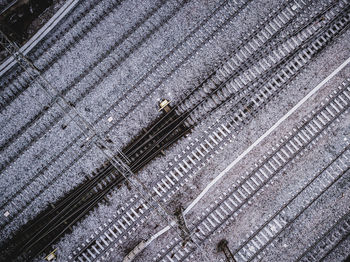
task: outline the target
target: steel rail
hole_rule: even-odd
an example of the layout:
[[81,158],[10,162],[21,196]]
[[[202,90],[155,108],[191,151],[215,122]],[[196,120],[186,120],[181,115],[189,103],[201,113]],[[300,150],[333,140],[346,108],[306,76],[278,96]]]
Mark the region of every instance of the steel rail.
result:
[[[330,167],[339,159],[343,156],[345,152],[349,152],[350,145],[347,145],[336,157],[323,168],[319,171],[317,175],[310,180],[290,199],[281,207],[267,220],[258,228],[254,234],[253,234],[238,247],[232,255],[237,255],[242,248],[248,243],[257,235],[259,234],[261,230],[278,216],[280,215],[282,211],[286,208],[296,199],[311,185]],[[301,214],[303,212],[317,200],[313,200],[310,205],[309,203],[300,214],[291,220],[287,222],[288,223],[282,226],[286,227],[295,222]],[[269,245],[271,242],[279,236],[277,235],[272,238],[263,246],[259,249],[259,253],[254,254],[254,256],[248,259],[249,261],[254,259],[261,251]],[[346,174],[350,167],[346,167],[348,168],[341,173]],[[333,181],[333,185],[343,175],[340,175],[338,179]],[[285,229],[283,227],[279,234]],[[325,192],[328,188],[327,188],[321,192]]]
[[[159,141],[158,139],[157,143],[158,145],[161,141],[162,142],[167,136],[168,135],[164,135],[160,140],[160,142]],[[154,147],[148,150],[148,152],[150,152],[154,149],[155,145]],[[179,124],[178,123],[176,127],[174,127],[174,129],[173,128],[171,132],[175,129],[176,128],[177,128]],[[80,196],[79,194],[78,196]]]
[[[8,203],[15,197],[18,192],[17,193],[12,196],[14,197],[12,197],[5,202],[2,206],[3,207]],[[146,18],[143,19],[146,20],[152,15],[148,14],[147,13]],[[154,9],[156,10],[150,10],[152,11],[151,14],[153,14],[157,10],[159,9]],[[55,123],[58,119],[59,118],[55,118]],[[137,24],[141,25],[142,23],[140,22]],[[74,142],[75,142],[79,139],[75,139]],[[70,145],[72,145],[75,143],[70,143]],[[131,31],[129,34],[131,34],[132,30]],[[35,175],[34,180],[36,177]],[[22,186],[21,190],[23,188]],[[67,148],[68,150],[68,147]]]
[[[162,62],[172,54],[176,51],[176,50],[182,43],[182,41],[177,47],[173,48],[171,52],[158,63],[157,64],[157,65]],[[230,17],[231,17],[236,14],[236,12],[237,12],[242,9],[247,5],[249,1],[238,7],[233,15],[230,15]],[[192,31],[184,40],[185,41],[194,34],[199,27],[199,25],[196,30]],[[209,17],[210,18],[205,19],[203,23],[206,21],[213,16],[216,11],[220,9],[221,8],[217,8]],[[214,33],[218,31],[223,25],[220,25],[218,29],[216,29]],[[226,1],[225,2],[220,4],[220,7],[222,7]],[[209,40],[208,39],[207,37],[205,41]],[[224,23],[225,24],[226,24],[228,20]],[[201,26],[202,24],[202,23],[200,24]],[[186,59],[188,59],[187,57]]]
[[[226,81],[221,84],[210,93],[206,99],[204,99],[187,112],[185,112],[182,120],[172,129],[167,133],[160,138],[153,146],[148,149],[148,151],[152,151],[159,144],[166,139],[167,136],[173,132],[189,118],[194,111],[207,101],[208,97],[212,96],[215,93],[225,85],[229,81],[239,73],[234,72],[234,74],[229,77]],[[267,80],[271,79],[274,74],[280,67],[289,62],[295,57],[295,53],[291,53],[289,56],[282,60],[271,68],[270,68],[268,72],[265,72],[264,77],[259,79],[257,83],[263,84]],[[236,94],[229,96],[226,100],[221,102],[221,104],[217,105],[210,111],[205,113],[201,118],[196,121],[199,122],[206,117],[211,114],[218,110],[232,99],[236,97]],[[301,46],[306,45],[313,41],[314,37],[317,37],[317,34],[321,34],[325,31],[320,29],[320,32],[316,32],[316,36],[312,35],[306,40],[300,44]],[[243,88],[247,92],[253,92],[254,86],[249,83]],[[172,122],[160,129],[156,135],[157,135],[163,132],[173,124]],[[153,137],[151,137],[145,141],[134,150],[139,148],[153,139]],[[332,5],[327,8],[325,12],[334,6],[334,2]],[[240,101],[231,107],[235,108]],[[254,105],[252,101],[247,107]],[[313,23],[315,21],[311,21],[307,24]],[[330,22],[332,23],[336,18]],[[308,26],[306,25],[303,27],[305,28]],[[297,33],[293,32],[292,35]],[[142,161],[141,157],[139,161]]]
[[[299,256],[295,261],[296,262],[302,261],[302,260],[308,256],[308,253],[311,253],[317,246],[320,243],[328,237],[331,232],[337,228],[341,223],[349,219],[350,214],[350,210],[349,212],[345,213],[342,217],[338,219],[334,225],[333,225],[320,237]],[[325,254],[323,255],[322,259],[326,257],[337,245],[335,245]],[[340,241],[344,240],[344,238],[343,237]],[[347,236],[345,233],[345,237],[347,237]]]
[[[343,29],[344,30],[341,30],[335,35],[331,37],[333,39],[335,36],[340,35],[340,34],[342,31],[347,29],[349,25],[348,23]],[[348,11],[346,10],[342,12],[343,13],[337,16],[338,18],[338,20],[337,21],[343,17],[344,17],[344,14],[345,13]],[[333,25],[334,24],[327,26],[326,27],[325,31],[324,29],[323,32],[327,32],[329,27],[332,27]],[[320,33],[318,34],[315,36],[314,35],[314,39],[318,39],[316,38],[319,37],[319,35],[321,35]],[[345,15],[349,15],[347,14],[345,14]],[[315,57],[314,55],[313,57]]]
[[[312,199],[312,201],[306,205],[303,209],[297,216],[287,223],[287,226],[291,225],[293,223],[313,204],[322,196],[327,192],[329,188],[330,188],[338,181],[344,176],[347,174],[349,174],[348,172],[350,169],[350,167],[348,167],[345,171],[341,172],[341,175],[339,176],[333,181],[325,188],[322,190],[320,194],[318,194],[316,198]],[[277,238],[284,230],[281,230],[272,238],[260,249],[251,257],[246,261],[251,261],[259,255],[262,251],[264,249],[270,244],[271,244],[273,240]],[[236,254],[236,253],[237,252],[233,253]]]
[[[265,73],[263,77],[259,78],[257,82],[251,83],[249,82],[241,88],[242,91],[237,94],[233,94],[209,111],[209,112],[213,113],[217,111],[227,103],[231,101],[232,99],[236,98],[236,95],[243,95],[242,100],[238,101],[233,105],[231,107],[231,111],[233,111],[240,105],[238,104],[244,105],[245,102],[248,102],[248,97],[251,97],[254,91],[254,90],[258,91],[259,84],[263,85],[266,82],[273,79],[274,74],[284,65],[292,61],[297,55],[296,53],[290,53],[289,55],[281,60],[276,64],[275,64]],[[320,27],[316,34],[317,35],[312,35],[301,43],[299,48],[303,53],[303,49],[307,45],[314,41],[317,37],[321,35],[328,30],[329,26],[328,25],[324,28]],[[339,20],[339,18],[344,16],[350,6],[350,4],[348,4],[345,10],[331,21],[330,20],[331,27],[335,22]],[[249,102],[251,104],[245,105],[246,109],[254,107],[254,102]],[[210,95],[213,95],[225,85],[220,86],[214,90]],[[200,119],[201,120],[207,116],[203,115]],[[309,25],[313,23],[313,20],[307,24]],[[268,92],[265,90],[262,91],[266,94]],[[347,30],[348,25],[345,29],[343,30]],[[331,38],[326,40],[331,41]]]
[[[220,90],[230,81],[237,76],[246,69],[248,69],[259,56],[262,57],[263,54],[269,54],[267,53],[278,46],[281,43],[287,39],[296,35],[303,30],[312,24],[318,21],[318,19],[337,4],[337,1],[327,6],[325,10],[324,10],[315,17],[301,28],[299,28],[291,33],[289,33],[280,40],[275,43],[267,49],[267,50],[263,48],[258,50],[254,53],[236,69],[233,72],[227,79],[220,84],[213,90],[203,99],[185,114],[188,114],[184,120],[180,123],[183,124],[190,115],[192,113],[202,105],[210,98]],[[203,83],[192,90],[191,93],[181,100],[162,118],[157,122],[159,123],[163,121],[170,114],[178,109],[178,107],[185,103],[192,95],[202,87]],[[199,122],[208,115],[218,110],[236,96],[241,94],[233,94],[220,104],[215,106],[215,108],[210,111],[206,114],[201,117],[197,122]],[[151,133],[156,125],[154,125],[151,129],[142,136],[135,144],[135,148],[131,148],[135,151],[137,150],[149,142],[154,137],[151,137],[143,142],[139,145],[140,140]],[[283,29],[293,22],[291,18],[287,23],[273,34],[264,44],[271,42]],[[286,63],[291,60],[286,59],[278,64],[274,65],[275,68],[270,69],[271,74],[273,74],[275,69],[280,67],[282,63]],[[249,83],[243,88],[245,92],[250,91],[254,88]],[[270,18],[271,21],[278,16],[279,12],[277,10]],[[260,83],[262,83],[267,80],[268,80],[265,72],[264,78],[260,79]],[[162,132],[168,127],[166,126],[161,130],[159,130],[157,134]],[[299,14],[303,11],[299,10],[295,15]],[[287,4],[287,3],[279,9],[282,10]],[[259,26],[259,28],[263,28],[265,24]],[[253,33],[250,38],[254,37]],[[304,44],[308,44],[307,40]],[[208,77],[205,81],[209,81]],[[291,53],[290,57],[293,55]],[[259,29],[255,30],[258,31]],[[192,124],[195,125],[196,123]]]
[[[153,128],[155,128],[157,124],[163,122],[166,118],[177,110],[179,106],[183,104],[186,101],[207,82],[217,73],[217,67],[215,71],[214,69],[211,74],[208,76],[198,85],[182,98],[173,106],[169,112],[164,115],[161,119],[136,141],[135,145],[137,145],[139,141],[138,140],[141,140],[146,136],[150,134],[153,132]],[[250,34],[249,38],[243,43],[236,48],[236,51],[240,49],[254,37],[255,33],[261,30],[268,22],[264,22],[266,23],[261,24],[258,28],[254,30],[254,32]],[[289,1],[285,3],[276,10],[273,13],[271,17],[269,17],[269,21],[272,21],[281,11],[282,10],[291,3],[295,1],[293,0],[289,0]],[[272,36],[272,37],[268,39],[268,42],[272,41],[277,35],[277,33]],[[222,88],[221,84],[217,89]],[[141,147],[142,145],[138,146]],[[208,97],[210,96],[209,94]]]
[[[22,46],[19,50],[22,54],[27,55],[44,37],[54,29],[56,25],[74,9],[81,0],[67,0],[64,4],[50,19],[41,29]],[[3,75],[16,64],[17,64],[17,60],[11,56],[3,62],[0,66],[0,77]]]
[[[266,164],[275,156],[276,156],[280,149],[285,147],[289,141],[293,141],[294,137],[309,124],[328,106],[335,101],[342,92],[341,90],[337,95],[331,98],[327,103],[319,109],[300,126],[296,128],[292,135],[291,135],[276,149],[266,158],[252,171],[251,171],[249,176],[246,177],[237,184],[234,191],[227,195],[216,203],[214,207],[210,208],[206,215],[190,227],[190,231],[192,236],[196,233],[195,230],[199,226],[201,222],[205,221],[211,214],[235,192],[243,186],[252,176],[252,174],[256,173],[260,168]],[[236,206],[233,212],[235,213],[248,203],[249,200],[274,177],[287,165],[292,162],[292,160],[315,141],[324,131],[349,108],[350,102],[349,98],[348,105],[342,109],[316,133],[291,156],[274,170],[272,175],[267,178],[244,199]],[[233,213],[231,213],[228,218],[223,220],[216,224],[210,231],[210,232],[199,238],[196,238],[202,243],[207,239],[221,226],[226,222],[229,217],[231,217]],[[181,242],[178,240],[167,249],[172,250],[177,245]],[[159,261],[166,256],[170,251],[167,253],[165,253],[160,256],[157,261]],[[187,256],[195,250],[189,247],[190,252],[185,252]],[[343,91],[349,89],[349,84],[342,88]],[[232,254],[236,255],[237,251]]]

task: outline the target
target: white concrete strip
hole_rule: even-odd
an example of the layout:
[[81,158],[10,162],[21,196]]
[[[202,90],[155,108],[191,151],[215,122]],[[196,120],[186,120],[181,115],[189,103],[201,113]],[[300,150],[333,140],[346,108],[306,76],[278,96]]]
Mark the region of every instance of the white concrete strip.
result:
[[169,225],[165,227],[161,230],[159,231],[155,234],[146,242],[145,247],[146,247],[153,241],[166,232],[171,228],[175,226],[176,224],[176,222],[175,221],[171,221],[170,225]]
[[[346,66],[350,63],[350,57],[337,68],[327,77],[321,82],[302,99],[289,111],[280,119],[268,130],[250,146],[236,159],[224,170],[215,178],[210,182],[207,186],[198,196],[184,211],[184,215],[186,215],[200,200],[209,190],[214,184],[220,180],[223,176],[252,150],[256,146],[262,141],[270,134],[284,121],[291,115],[304,103],[313,95],[319,90],[331,79],[338,73]],[[176,222],[172,220],[171,225],[169,225],[164,228],[152,236],[146,243],[145,247],[149,245],[153,241],[155,240],[161,235],[168,231],[170,228],[176,224]]]
[[327,77],[321,82],[302,99],[289,111],[280,119],[268,130],[252,144],[239,156],[216,177],[210,182],[207,186],[197,197],[184,211],[184,215],[186,215],[201,199],[209,190],[215,184],[225,175],[242,159],[248,154],[260,143],[268,136],[283,122],[290,116],[302,105],[312,96],[319,90],[331,79],[346,66],[350,63],[350,57],[337,68]]
[[[19,52],[24,55],[28,54],[29,51],[33,49],[37,43],[45,37],[73,8],[78,4],[79,0],[68,0],[51,18],[30,40],[20,48]],[[14,65],[18,62],[11,56],[3,62],[0,66],[0,77],[5,73]]]

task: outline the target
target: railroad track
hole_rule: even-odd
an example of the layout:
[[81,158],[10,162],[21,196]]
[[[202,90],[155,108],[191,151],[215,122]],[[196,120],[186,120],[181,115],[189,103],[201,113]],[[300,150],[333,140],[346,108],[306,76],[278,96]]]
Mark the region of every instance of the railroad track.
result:
[[[337,119],[348,111],[350,103],[350,88],[348,81],[325,100],[325,104],[310,117],[305,119],[303,123],[293,130],[293,133],[276,145],[276,149],[268,156],[261,161],[255,169],[239,181],[227,192],[216,201],[213,207],[202,216],[188,225],[191,232],[191,236],[196,245],[190,242],[184,247],[182,247],[182,239],[177,238],[173,239],[163,252],[159,252],[153,261],[182,261],[190,256],[191,253],[196,250],[197,246],[201,244],[210,237],[221,227],[232,219],[247,206],[248,202],[253,200],[257,193],[262,189],[292,161],[297,156],[314,144],[318,137]],[[287,221],[280,213],[287,212],[285,208],[295,200],[292,198],[289,203],[262,225],[260,229],[247,239],[234,254],[236,258],[240,257],[244,261],[249,261],[256,257],[264,248],[274,240],[282,228],[295,220]],[[343,175],[348,173],[349,165],[349,149],[348,146],[338,158],[329,165],[330,170],[324,172],[320,172],[310,183],[314,182],[318,185],[322,185],[317,191],[317,198],[321,195]],[[291,216],[295,218],[303,212],[308,206],[304,206],[299,214]],[[310,205],[315,201],[312,198]],[[336,168],[339,164],[342,168]],[[308,184],[301,192],[310,185]]]
[[167,148],[186,132],[189,129],[177,123],[183,118],[176,115],[173,111],[165,115],[167,127],[163,128],[162,122],[153,126],[153,132],[150,136],[142,136],[121,152],[117,159],[126,159],[128,166],[126,173],[115,167],[114,163],[108,162],[102,167],[89,179],[70,192],[63,198],[41,213],[17,232],[14,237],[4,244],[3,249],[6,250],[3,255],[9,260],[14,261],[33,258],[43,253],[49,253],[51,246],[72,227],[75,223],[83,218],[99,203],[106,199],[107,194],[115,187],[121,184],[127,176],[137,172],[145,165],[162,151]]
[[298,261],[308,262],[313,261],[321,261],[327,257],[334,249],[337,246],[349,236],[350,232],[350,213],[348,212],[343,216],[325,233],[316,241],[300,256],[295,260]]
[[[234,255],[246,261],[251,261],[255,259],[260,259],[266,249],[277,239],[280,234],[290,226],[309,208],[333,185],[340,179],[349,175],[349,165],[350,155],[349,146],[347,146],[345,150],[331,162],[328,165],[328,166],[315,176],[302,189],[270,218],[252,235],[235,251]],[[311,189],[315,189],[314,194],[311,199],[305,201],[299,200],[304,192]]]
[[[105,52],[98,57],[96,61],[76,77],[73,80],[70,84],[61,91],[60,95],[64,96],[84,79],[89,76],[89,87],[87,88],[75,98],[71,98],[71,104],[75,105],[85,97],[89,93],[109,74],[120,64],[124,61],[152,35],[158,30],[172,17],[177,13],[184,3],[175,5],[168,12],[170,13],[163,18],[160,14],[155,15],[158,10],[165,4],[164,0],[163,3],[157,5],[138,21],[119,39]],[[64,112],[52,110],[53,106],[56,102],[58,96],[54,96],[43,109],[33,116],[22,126],[14,133],[6,140],[6,142],[0,145],[1,150],[7,150],[11,152],[0,166],[0,172],[2,172],[15,161],[36,142],[40,139],[52,128],[54,123],[56,123],[65,116]],[[102,68],[99,66],[115,49],[122,53],[118,58],[108,69]],[[142,31],[139,37],[133,45],[125,44],[126,40],[138,33],[137,29]],[[19,139],[22,140],[19,146],[14,147],[13,142]],[[93,69],[94,73],[99,72],[96,78],[91,76]],[[144,25],[146,21],[150,22],[147,29]],[[23,134],[29,135],[30,139],[25,138]],[[40,127],[38,130],[31,127]],[[9,146],[13,145],[14,149]],[[126,46],[122,46],[123,42]]]
[[[49,120],[50,120],[48,125],[46,121],[44,126],[39,131],[34,129],[33,132],[32,138],[29,142],[25,137],[19,137],[24,133],[28,134],[28,128],[34,125],[38,126],[37,120],[44,116],[51,107],[46,107],[46,108],[37,115],[36,115],[9,140],[3,145],[2,150],[5,150],[7,146],[9,146],[13,140],[19,139],[23,140],[22,146],[26,145],[18,151],[18,149],[15,156],[9,156],[9,160],[2,165],[2,171],[20,156],[20,155],[41,138],[52,128],[53,124],[58,122],[64,115],[61,111],[53,113]],[[48,168],[66,153],[73,146],[82,140],[83,135],[81,134],[72,139],[72,142],[67,143],[63,150],[53,157],[49,163],[40,170],[32,177],[2,205],[2,209],[21,193],[20,192],[29,187],[31,183],[39,178]],[[162,19],[158,17],[151,16],[164,4],[164,2],[152,10],[143,18],[135,24],[135,26],[129,30],[113,48],[117,48],[123,42],[138,28],[142,26],[147,21],[152,17],[152,19],[157,21],[157,23],[150,23],[153,27],[158,24],[160,28],[167,19],[171,19],[169,16]],[[149,31],[153,33],[160,29],[158,28],[147,28],[141,36],[141,40],[137,43],[135,48],[138,46],[150,36]],[[175,11],[170,9],[171,16],[174,15],[181,5],[174,5]],[[112,50],[108,50],[104,55],[96,64],[100,63],[107,55]],[[124,57],[119,59],[125,59],[127,55],[131,54],[132,50],[126,50]],[[85,154],[79,154],[79,157],[74,157],[75,161],[81,158]],[[72,165],[73,161],[64,168],[66,169]],[[55,101],[55,97],[51,103],[52,105]],[[118,60],[115,63],[122,62]],[[88,70],[84,73],[87,74]],[[15,213],[11,217],[16,215]],[[20,212],[24,210],[19,210]]]
[[[69,29],[73,27],[74,24],[78,24],[81,18],[89,12],[98,1],[91,1],[89,7],[80,9],[76,7],[80,4],[74,0],[66,3],[50,20],[41,30],[36,34],[20,49],[23,54],[29,56],[32,61],[36,61],[38,59],[60,40],[64,37]],[[1,99],[0,113],[15,99],[28,88],[31,82],[29,78],[22,74],[24,73],[22,68],[16,65],[16,61],[12,58],[1,65],[0,70],[1,84],[7,88],[1,91]],[[65,22],[69,26],[60,26],[61,19],[66,16],[67,16],[67,20]],[[67,15],[72,12],[76,12],[76,16],[68,16]]]
[[[204,142],[200,143],[200,146],[178,161],[173,169],[164,173],[169,175],[164,175],[163,179],[158,180],[153,188],[154,192],[154,196],[159,198],[159,201],[165,201],[171,197],[166,195],[172,190],[176,191],[190,179],[194,174],[190,172],[196,165],[200,166],[200,164],[205,165],[205,161],[201,161],[207,153],[216,151],[225,144],[224,138],[229,138],[232,129],[237,131],[244,120],[247,114],[237,117],[236,115],[227,125],[220,123],[209,138],[207,141],[204,137]],[[113,246],[115,244],[128,234],[127,229],[140,224],[140,220],[146,218],[146,215],[138,214],[137,218],[131,219],[125,216],[111,222],[111,225],[116,225],[117,221],[123,225],[117,229],[110,228],[107,226],[101,233],[94,237],[89,242],[90,244],[84,244],[84,248],[80,248],[71,259],[87,260],[86,261],[98,259],[104,255],[109,246]],[[107,233],[110,238],[110,235],[111,234],[106,231],[111,229],[118,238],[111,238],[115,240],[110,243],[107,241],[99,243],[97,251],[89,249],[89,245],[93,243],[98,240],[99,235]],[[313,46],[311,52],[308,50],[303,50],[305,53],[310,52],[307,54],[317,53]],[[301,56],[305,63],[307,62],[307,56],[305,57]],[[299,62],[299,66],[303,69],[304,64]],[[318,32],[316,39],[320,36],[320,32]],[[283,82],[288,83],[287,78]],[[259,105],[264,104],[264,100],[261,104],[257,103]],[[147,210],[149,215],[149,207]],[[323,33],[328,30],[323,30]]]
[[[187,172],[188,172],[189,163],[191,163],[191,159],[190,157],[189,159],[190,161],[186,162],[185,160],[183,165],[180,164],[181,168],[177,169],[177,174],[179,174],[178,178],[177,176],[174,177],[175,180],[169,177],[167,177],[160,183],[158,183],[159,189],[160,190],[155,189],[155,192],[161,197],[164,191],[165,193],[167,189],[171,187],[172,184],[177,181]],[[87,253],[82,252],[84,258],[89,257],[89,253],[91,257],[90,253],[94,254],[91,250],[87,249]],[[207,143],[206,146],[210,145],[206,148],[204,148],[207,152],[209,148],[213,146],[209,144],[211,143]],[[102,244],[102,248],[100,245],[100,252],[103,253],[102,251],[104,250]],[[130,224],[133,224],[134,221],[129,221]],[[94,255],[99,258],[99,253],[98,255]],[[160,187],[159,184],[164,184]],[[217,132],[218,135],[221,132]],[[172,175],[175,173],[169,173]],[[111,242],[115,244],[115,241]],[[193,159],[192,157],[192,161],[194,161]],[[118,230],[123,230],[121,229],[120,229]],[[82,259],[82,257],[79,258]]]
[[[98,1],[90,1],[82,8],[77,8],[79,5],[78,1],[73,0],[66,3],[50,21],[50,22],[28,41],[20,50],[23,54],[28,56],[31,61],[37,61],[62,38],[67,36],[68,31],[81,21],[84,16],[88,15],[91,10],[97,5]],[[0,75],[3,86],[8,87],[3,90],[1,90],[0,113],[12,102],[29,87],[32,81],[22,74],[25,72],[20,67],[16,67],[13,71],[8,72],[17,62],[12,58],[1,65],[0,70]],[[42,72],[46,72],[51,65],[71,49],[83,36],[83,34],[88,32],[103,18],[103,14],[97,14],[96,19],[86,26],[81,31],[73,32],[77,35],[72,35],[59,52],[51,57],[51,60],[47,61],[47,64],[40,64],[38,66]],[[76,15],[68,16],[65,22],[66,26],[57,26],[63,17],[76,10]],[[107,8],[105,15],[107,15],[114,6],[111,6]],[[4,75],[6,71],[8,74]],[[40,44],[37,42],[42,41]]]
[[[202,118],[201,115],[213,110],[217,110],[221,105],[227,103],[229,99],[234,106],[232,111],[237,111],[237,118],[242,118],[247,112],[260,104],[259,99],[267,97],[273,93],[284,83],[286,79],[290,80],[304,65],[308,61],[309,57],[322,49],[322,41],[328,41],[324,38],[317,39],[314,34],[319,37],[325,33],[324,29],[319,31],[321,25],[316,26],[312,25],[311,27],[300,31],[276,49],[271,50],[271,54],[260,57],[249,57],[249,52],[245,51],[245,56],[236,54],[236,58],[231,60],[227,67],[226,71],[229,78],[217,87],[212,83],[216,80],[211,80],[211,86],[206,89],[211,91],[207,103],[190,110],[194,111],[189,122],[192,123],[197,121]],[[246,57],[248,61],[254,61],[258,60],[258,64],[250,65],[251,68],[242,72],[230,71],[228,68],[233,68],[232,64],[238,64],[239,59],[243,61],[242,57]],[[284,63],[285,69],[279,75],[272,77]],[[180,112],[188,110],[186,104],[180,106]],[[258,87],[267,83],[261,90],[255,91]],[[245,99],[253,97],[247,106]],[[305,58],[296,58],[298,53]],[[303,48],[309,44],[310,48]],[[347,26],[347,17],[344,26]],[[204,96],[199,94],[196,98]],[[239,102],[241,108],[237,109]],[[189,104],[194,103],[190,100]],[[316,44],[315,48],[311,46]],[[306,38],[301,37],[302,35]]]
[[[132,148],[126,153],[128,156],[128,152],[132,152],[136,150]],[[133,171],[138,168],[137,164],[135,167],[131,167],[131,168]],[[143,159],[142,158],[138,158],[141,160],[138,162],[143,162]],[[176,127],[178,126],[177,121],[176,123],[177,119],[175,122]],[[168,128],[173,129],[171,125],[169,125],[171,126],[166,128]],[[152,159],[152,157],[147,158],[150,159]],[[153,150],[153,149],[154,148],[150,149]],[[132,156],[131,154],[130,158]],[[29,241],[32,242],[34,241]],[[157,144],[159,144],[158,142]],[[180,120],[181,122],[181,119]]]
[[[137,89],[138,85],[145,81],[152,81],[148,78],[151,76],[155,77],[159,73],[159,68],[173,56],[178,59],[180,59],[179,64],[175,64],[175,68],[170,69],[174,73],[178,67],[191,57],[196,51],[206,43],[233,17],[246,5],[246,2],[240,2],[240,6],[236,7],[229,3],[223,2],[196,28],[165,56],[155,64],[153,68],[139,80],[137,84],[129,89]],[[48,164],[41,169],[34,175],[2,205],[2,208],[11,203],[15,198],[20,199],[19,195],[26,189],[30,189],[30,185],[40,177],[45,171],[49,169],[51,165],[58,161],[60,158],[64,158],[65,153],[69,150],[74,151],[70,148],[76,145],[77,141],[82,141],[82,135],[79,135],[71,141],[63,150],[56,155],[52,157]],[[185,47],[189,41],[191,41],[199,36],[203,38],[195,47],[188,46],[192,48],[190,52],[186,53],[186,55],[183,59],[183,53],[179,53],[178,50]],[[122,100],[119,99],[92,124],[95,125],[104,118],[106,114],[110,113]],[[88,150],[84,149],[83,153],[79,153],[78,157],[74,157],[66,166],[62,171],[67,171],[77,160],[81,159]],[[6,226],[16,214],[22,211],[27,207],[19,202],[20,208],[16,208],[17,212],[12,213],[5,223]],[[132,109],[120,116],[119,119],[123,119],[135,109],[136,105],[133,105]],[[211,22],[209,31],[202,31],[201,26],[206,25],[210,20]],[[212,22],[213,18],[217,19],[220,15],[226,17],[225,21],[221,21]],[[44,189],[37,193],[31,194],[31,198],[38,197],[46,189]],[[164,78],[162,78],[162,82],[166,80],[170,75],[166,73]],[[55,181],[59,178],[58,177],[51,177],[52,181]],[[109,129],[110,130],[119,122],[115,122]],[[94,86],[96,86],[96,82],[93,82],[90,89]],[[149,93],[139,99],[143,100]],[[46,132],[42,132],[38,138],[42,136]],[[154,80],[160,85],[162,83],[157,80]],[[101,81],[101,78],[97,77],[97,81]],[[223,12],[228,12],[228,14],[223,14]],[[152,87],[152,92],[156,90]],[[52,184],[50,181],[48,185]],[[56,122],[59,119],[55,119]]]
[[[257,108],[249,114],[234,115],[229,117],[224,117],[221,119],[210,128],[211,134],[207,134],[207,137],[198,138],[196,145],[192,142],[193,147],[189,148],[187,152],[182,156],[178,156],[176,162],[179,163],[176,170],[169,170],[164,173],[176,174],[180,174],[180,178],[176,178],[176,181],[180,181],[180,183],[185,183],[184,179],[188,179],[191,177],[186,177],[187,172],[192,175],[190,171],[192,171],[201,166],[205,165],[206,160],[211,157],[209,152],[216,152],[225,146],[227,139],[231,139],[235,132],[237,132],[244,124],[248,122],[257,111]],[[163,197],[163,202],[170,198],[170,196],[164,196],[168,194],[169,185],[173,184],[167,177],[165,180],[157,181],[153,186],[155,193],[161,197]],[[267,102],[263,101],[256,104],[260,106]],[[268,93],[263,96],[267,98],[273,94]],[[240,111],[236,108],[232,107],[232,111]],[[251,99],[256,99],[253,95]],[[248,105],[249,103],[249,95],[248,97]]]
[[[275,66],[271,66],[267,63],[271,68],[265,68],[264,74],[266,78],[262,80],[270,79],[275,80],[275,85],[272,85],[271,90],[275,86],[275,90],[268,92],[268,91],[258,94],[254,104],[260,106],[267,102],[262,99],[262,97],[267,97],[274,95],[273,91],[276,91],[278,86],[280,88],[284,84],[293,77],[284,75],[284,77],[278,76],[280,81],[277,81],[272,77],[276,72],[278,68],[293,60],[291,59],[295,59],[297,55],[300,55],[301,61],[299,61],[298,66],[294,65],[292,70],[288,69],[290,74],[291,71],[294,75],[310,61],[312,57],[325,47],[327,43],[343,30],[345,29],[347,25],[348,19],[344,11],[339,14],[336,14],[330,19],[331,23],[325,29],[321,27],[313,27],[311,33],[309,27],[309,36],[304,31],[299,35],[304,34],[303,38],[299,37],[300,45],[313,45],[308,49],[304,50],[304,54],[297,53],[293,52],[293,48],[299,47],[297,45],[290,49],[287,54],[280,52],[286,57],[280,56],[276,55],[280,60]],[[188,112],[184,112],[176,118],[171,121],[164,127],[160,127],[158,131],[150,136],[152,139],[147,138],[144,140],[142,139],[137,141],[137,146],[129,148],[126,154],[135,152],[144,146],[149,146],[149,141],[153,139],[156,135],[160,134],[160,137],[156,139],[156,146],[163,142],[165,138],[181,125],[182,125],[188,120],[190,116],[194,111],[194,109],[199,108],[197,104],[195,107],[190,109]],[[93,193],[91,197],[91,201],[88,205],[90,208],[90,205],[95,205],[101,198],[105,196],[110,189],[118,183],[120,182],[117,177],[112,177],[111,180],[113,181],[107,188],[102,189],[101,194],[93,195]],[[150,156],[146,154],[146,158],[140,158],[140,165],[137,161],[134,166],[131,166],[132,171],[136,171],[140,168],[151,159],[154,157],[153,152],[155,147],[151,145],[150,149],[142,149],[152,155]],[[241,120],[247,115],[245,111],[243,111],[237,115],[232,119],[236,122],[235,123],[239,120]],[[207,114],[219,106],[224,103],[216,102],[216,105],[210,107],[205,113]],[[222,130],[230,130],[226,127],[222,126],[221,132],[217,132],[215,136],[220,140],[220,133],[224,135],[226,133]],[[181,162],[180,165],[181,169],[177,169],[178,174],[181,176],[181,172],[186,173],[186,167],[184,166],[181,167]],[[191,119],[192,123],[187,121],[187,125],[189,126],[193,125],[193,122],[200,120],[197,118]],[[106,173],[110,174],[110,166],[107,166],[102,173]],[[211,144],[207,142],[208,148],[204,147],[204,151],[209,152],[209,147],[214,148]],[[155,196],[162,196],[161,191],[154,190]],[[216,146],[218,143],[213,137],[209,137]],[[75,191],[71,194],[80,196],[80,191]],[[245,103],[245,107],[247,107],[246,101],[242,97],[240,101]],[[175,181],[168,177],[168,181],[173,183],[175,186]],[[137,153],[133,158],[135,162],[138,157],[138,154]],[[169,184],[163,182],[166,188],[170,188]],[[220,85],[214,89],[217,91],[223,85]],[[83,185],[91,189],[89,183]],[[189,158],[190,161],[195,162],[194,158]],[[73,221],[68,224],[77,222],[74,217]],[[247,105],[251,109],[253,106],[250,104]],[[162,145],[159,149],[160,149],[167,146]],[[65,222],[63,217],[60,222]],[[317,38],[323,37],[322,41]],[[332,28],[331,33],[329,33],[330,28]],[[213,92],[209,94],[213,97]],[[199,105],[204,105],[201,101]],[[164,188],[160,190],[166,192]],[[318,40],[320,42],[313,43]],[[165,131],[165,135],[161,134]],[[187,163],[187,167],[191,165]],[[178,182],[180,177],[179,176],[177,180]],[[79,210],[74,211],[79,213]],[[137,216],[135,212],[135,214],[135,219]],[[241,79],[242,83],[245,82]],[[50,227],[47,228],[51,231]],[[108,243],[106,240],[103,242]],[[284,71],[283,74],[287,74]],[[249,83],[244,83],[247,85]],[[144,208],[147,209],[147,206]],[[87,206],[83,206],[84,208]],[[176,181],[176,175],[175,178]]]
[[[66,17],[75,9],[78,2],[77,0],[70,0],[65,3],[50,19],[43,27],[20,48],[21,52],[26,55],[33,50],[37,46],[38,42],[42,40],[48,36],[56,26],[56,25],[60,23],[62,19]],[[0,66],[0,78],[13,67],[17,63],[13,57],[8,57]],[[7,81],[3,84],[7,85],[9,84],[9,80],[12,79],[13,81],[13,74],[11,73],[5,76]],[[7,103],[10,98],[9,96],[4,96],[6,97],[2,97],[1,106]],[[12,90],[14,95],[16,95],[16,91],[20,91],[19,89]],[[44,45],[44,49],[48,50],[48,44]],[[18,70],[15,69],[16,74],[19,74]],[[52,44],[53,40],[49,43]],[[2,111],[2,106],[0,111]]]

